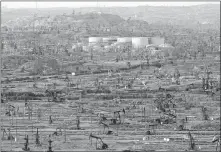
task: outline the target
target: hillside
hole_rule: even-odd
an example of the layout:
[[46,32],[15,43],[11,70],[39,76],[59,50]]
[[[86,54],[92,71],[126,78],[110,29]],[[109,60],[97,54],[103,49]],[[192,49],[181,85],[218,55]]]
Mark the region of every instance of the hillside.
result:
[[[86,8],[76,8],[74,9],[77,14],[80,12],[83,14],[96,11],[96,12],[101,11],[99,12],[117,15],[125,19],[132,18],[130,19],[143,20],[149,23],[159,23],[177,25],[181,25],[187,27],[194,27],[200,24],[205,25],[209,25],[209,27],[219,28],[220,22],[220,6],[215,4],[204,4],[206,5],[188,6],[182,7],[178,6],[174,7],[156,6],[149,6],[127,7],[113,7],[107,8],[109,7],[98,8],[94,7]],[[37,11],[34,9],[8,9],[4,8],[2,11],[2,23],[6,23],[7,21],[26,16],[28,11],[29,16]],[[51,14],[51,16],[63,14],[70,14],[73,12],[73,8],[38,8],[38,15],[43,16]]]

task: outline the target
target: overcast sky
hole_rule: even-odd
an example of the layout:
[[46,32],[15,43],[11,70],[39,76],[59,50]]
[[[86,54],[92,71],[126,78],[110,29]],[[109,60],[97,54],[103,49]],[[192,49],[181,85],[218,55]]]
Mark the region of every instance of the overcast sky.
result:
[[3,7],[12,8],[36,8],[37,5],[37,8],[41,8],[58,7],[98,7],[104,7],[121,6],[128,7],[144,5],[157,6],[188,6],[192,5],[209,4],[219,4],[219,2],[1,2]]

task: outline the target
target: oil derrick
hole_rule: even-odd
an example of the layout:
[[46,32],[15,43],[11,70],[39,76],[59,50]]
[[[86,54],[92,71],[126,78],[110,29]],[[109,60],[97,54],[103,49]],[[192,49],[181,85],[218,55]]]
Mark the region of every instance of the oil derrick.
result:
[[80,128],[80,119],[78,115],[76,119],[77,130],[81,129]]
[[53,122],[51,114],[49,117],[49,124],[52,124]]
[[131,62],[127,62],[128,69],[132,68],[131,67]]
[[174,77],[176,80],[176,84],[179,85],[180,83],[179,79],[180,77],[180,73],[178,69],[176,68],[175,70]]
[[151,66],[150,65],[150,62],[149,64],[150,60],[148,55],[146,55],[146,57],[147,67]]
[[206,77],[204,81],[206,81],[204,83],[205,87],[204,85],[206,91],[207,89],[208,91],[209,87],[210,74],[212,74],[212,72],[208,70],[208,66],[207,68],[206,66],[205,73]]
[[189,150],[196,150],[196,147],[194,139],[191,134],[189,130],[188,135],[190,141],[189,142]]
[[40,108],[37,109],[37,115],[39,121],[41,118],[41,112],[42,112]]
[[202,78],[202,87],[204,91],[206,90],[205,79],[206,78]]
[[40,136],[39,138],[38,128],[37,127],[36,140],[36,145],[38,146],[42,145],[40,143],[40,138],[39,140]]
[[24,145],[26,147],[22,148],[24,151],[30,151],[30,148],[28,147],[29,143],[29,139],[27,134],[24,139],[26,140],[24,141],[26,141]]

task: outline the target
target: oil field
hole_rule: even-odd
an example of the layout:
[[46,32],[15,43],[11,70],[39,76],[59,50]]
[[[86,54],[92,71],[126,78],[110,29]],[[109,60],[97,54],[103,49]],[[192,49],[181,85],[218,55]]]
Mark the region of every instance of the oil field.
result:
[[101,12],[78,13],[73,10],[70,14],[50,15],[40,15],[36,12],[26,17],[22,16],[18,19],[5,22],[1,27],[2,40],[1,46],[1,127],[2,151],[126,151],[220,151],[220,58],[219,31],[204,26],[204,24],[197,28],[186,28],[170,25],[155,26],[158,23],[149,23],[143,20],[137,20],[133,18],[124,19],[120,16]]

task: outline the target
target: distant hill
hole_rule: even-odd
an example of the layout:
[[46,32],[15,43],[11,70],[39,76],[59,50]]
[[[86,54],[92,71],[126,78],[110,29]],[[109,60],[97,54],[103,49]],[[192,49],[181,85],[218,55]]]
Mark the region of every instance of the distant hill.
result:
[[[203,4],[205,5],[187,6],[177,6],[173,7],[159,6],[149,6],[127,7],[104,7],[98,8],[94,7],[86,8],[38,8],[38,15],[43,16],[51,14],[51,16],[65,14],[71,14],[74,9],[76,14],[82,13],[83,14],[91,12],[99,12],[111,14],[118,15],[124,19],[139,20],[143,20],[149,23],[154,23],[174,25],[179,25],[187,27],[194,27],[198,25],[209,25],[210,28],[215,28],[219,29],[220,25],[220,6],[217,4]],[[36,12],[36,9],[12,9],[2,8],[2,22],[3,24],[10,20],[15,20],[16,18],[20,18],[25,16],[32,15]]]

